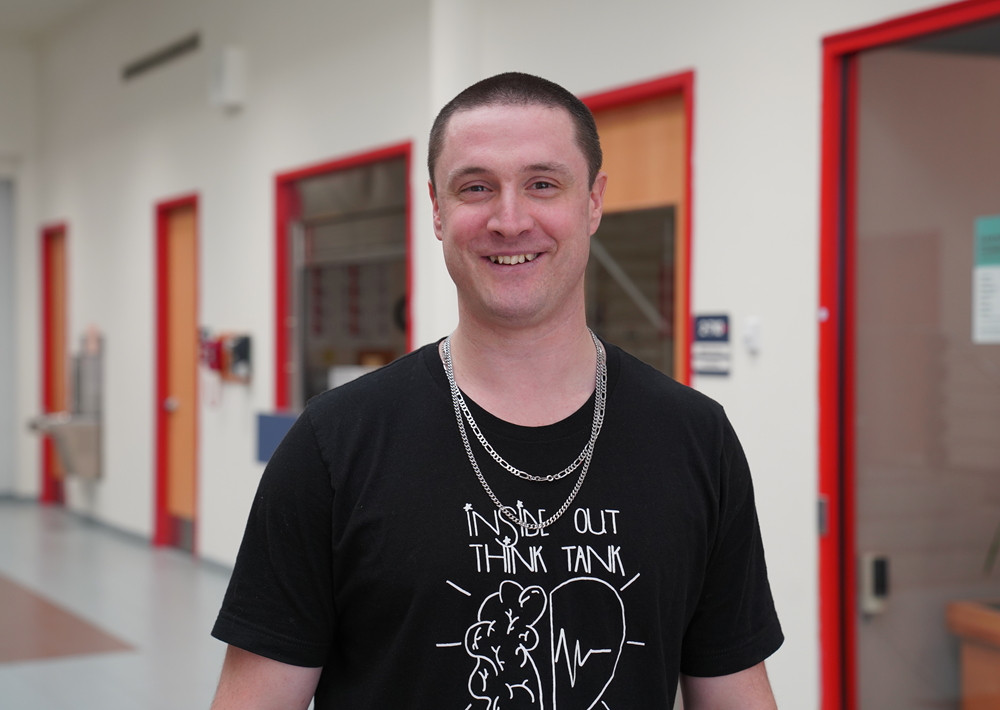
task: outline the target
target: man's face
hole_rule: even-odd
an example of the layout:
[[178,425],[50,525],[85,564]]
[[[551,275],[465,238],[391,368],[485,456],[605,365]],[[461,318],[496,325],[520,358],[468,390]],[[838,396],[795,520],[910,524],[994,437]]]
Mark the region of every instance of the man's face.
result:
[[606,174],[599,174],[592,189],[588,184],[588,165],[574,138],[576,130],[566,110],[539,106],[493,106],[458,112],[449,120],[441,153],[435,168],[436,194],[432,191],[435,234],[442,241],[446,265],[457,287],[462,314],[496,325],[529,326],[578,315],[584,308],[583,278],[589,254],[590,238],[600,224]]

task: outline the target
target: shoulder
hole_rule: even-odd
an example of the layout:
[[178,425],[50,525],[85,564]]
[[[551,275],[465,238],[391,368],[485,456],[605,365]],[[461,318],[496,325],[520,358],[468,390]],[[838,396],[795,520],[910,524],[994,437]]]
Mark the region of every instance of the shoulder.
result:
[[438,382],[431,369],[435,346],[431,344],[410,353],[375,371],[310,399],[302,416],[314,432],[325,455],[340,458],[348,449],[408,441],[424,434],[431,420],[436,421],[449,414],[450,401],[446,386]]
[[334,487],[343,494],[352,482],[365,481],[371,472],[389,470],[391,462],[398,462],[402,451],[409,458],[431,455],[442,430],[441,423],[450,421],[454,427],[454,415],[445,377],[434,369],[436,354],[435,345],[431,344],[410,353],[377,370],[311,399],[300,418],[315,437],[317,447],[332,476]]
[[359,414],[365,411],[376,411],[384,414],[388,407],[399,404],[401,400],[421,395],[435,386],[429,375],[425,362],[426,355],[423,351],[436,347],[432,344],[421,347],[374,371],[366,374],[352,381],[313,397],[307,404],[306,411],[315,419],[325,419],[327,414],[341,414],[346,410]]
[[681,422],[699,429],[710,428],[724,428],[727,421],[723,406],[704,394],[677,381],[612,344],[607,344],[609,355],[618,361],[612,389],[615,400],[639,414],[661,420]]

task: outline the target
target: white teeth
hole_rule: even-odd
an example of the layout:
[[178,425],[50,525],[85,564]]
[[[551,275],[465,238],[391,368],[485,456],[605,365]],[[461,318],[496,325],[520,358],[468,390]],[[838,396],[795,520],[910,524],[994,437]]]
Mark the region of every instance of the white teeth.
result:
[[536,253],[534,254],[524,254],[509,256],[498,256],[492,255],[488,258],[494,263],[507,264],[511,265],[523,263],[526,261],[531,261],[539,255]]

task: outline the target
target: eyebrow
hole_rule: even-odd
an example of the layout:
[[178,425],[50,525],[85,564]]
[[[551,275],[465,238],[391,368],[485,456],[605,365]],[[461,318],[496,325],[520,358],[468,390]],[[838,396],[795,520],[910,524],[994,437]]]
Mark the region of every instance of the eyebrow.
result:
[[[524,173],[529,172],[542,172],[568,174],[572,172],[566,163],[536,163],[522,167],[520,172]],[[475,166],[467,166],[451,172],[447,177],[446,184],[474,175],[481,175],[493,172],[485,167]]]
[[483,167],[475,166],[469,166],[455,170],[447,175],[446,184],[449,184],[456,180],[464,178],[473,175],[487,174],[491,171]]
[[521,172],[540,172],[563,173],[572,173],[568,165],[563,163],[537,163],[523,167]]

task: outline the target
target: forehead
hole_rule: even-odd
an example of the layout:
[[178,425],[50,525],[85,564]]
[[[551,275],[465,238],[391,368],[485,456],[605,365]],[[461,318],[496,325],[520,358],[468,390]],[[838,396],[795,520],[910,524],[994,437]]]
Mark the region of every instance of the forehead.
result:
[[473,166],[490,169],[517,168],[534,164],[558,162],[586,171],[586,160],[575,139],[575,127],[569,113],[563,108],[537,105],[517,106],[500,105],[480,107],[456,112],[450,119],[446,128],[441,154],[435,171],[437,178],[444,178],[453,171]]

